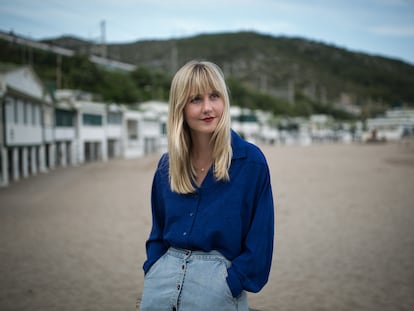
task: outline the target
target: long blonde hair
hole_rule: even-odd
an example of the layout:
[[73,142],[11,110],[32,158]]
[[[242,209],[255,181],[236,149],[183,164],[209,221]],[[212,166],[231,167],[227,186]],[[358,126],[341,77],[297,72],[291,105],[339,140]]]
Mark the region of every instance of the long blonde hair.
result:
[[223,114],[211,139],[213,147],[213,159],[214,175],[217,180],[229,180],[228,170],[230,166],[232,156],[229,106],[230,104],[228,92],[223,73],[219,67],[213,63],[206,61],[190,61],[178,70],[173,79],[171,84],[169,102],[168,129],[167,127],[169,163],[169,174],[170,184],[172,191],[183,194],[194,192],[195,169],[192,164],[190,157],[192,143],[191,139],[190,130],[184,119],[184,108],[189,101],[191,94],[204,94],[212,90],[218,92],[224,102]]

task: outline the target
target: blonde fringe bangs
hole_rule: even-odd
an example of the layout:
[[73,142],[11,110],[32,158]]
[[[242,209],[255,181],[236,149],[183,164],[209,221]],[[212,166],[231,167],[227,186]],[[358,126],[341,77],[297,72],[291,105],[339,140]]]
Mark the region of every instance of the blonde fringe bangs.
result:
[[171,189],[176,192],[184,194],[189,193],[193,193],[195,190],[193,183],[195,175],[195,170],[191,163],[190,155],[191,147],[191,138],[188,126],[185,124],[183,110],[191,95],[202,94],[213,91],[217,91],[223,99],[225,106],[222,117],[212,137],[211,143],[213,144],[213,159],[214,175],[217,180],[229,180],[228,170],[230,165],[232,155],[230,131],[229,96],[222,72],[215,64],[208,62],[204,62],[192,61],[183,66],[175,75],[172,82],[170,92],[168,124],[167,132],[168,140],[168,148],[170,163],[169,173]]

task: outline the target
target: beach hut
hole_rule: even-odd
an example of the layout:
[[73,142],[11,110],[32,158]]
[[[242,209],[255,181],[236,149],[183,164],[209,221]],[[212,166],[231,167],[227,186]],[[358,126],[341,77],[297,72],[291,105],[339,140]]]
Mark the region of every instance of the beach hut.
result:
[[0,155],[1,159],[0,164],[0,185],[7,185],[10,180],[16,181],[23,177],[26,178],[30,175],[34,175],[41,171],[46,171],[45,154],[45,143],[53,143],[53,105],[52,100],[39,78],[30,66],[26,66],[0,65],[0,81],[1,125]]
[[362,141],[397,141],[402,139],[404,135],[408,134],[412,134],[414,130],[414,109],[392,109],[386,111],[384,116],[379,117],[375,118],[370,118],[366,120],[366,125],[367,131],[363,135]]
[[139,108],[143,113],[143,121],[145,125],[143,134],[145,138],[146,153],[150,153],[154,152],[163,153],[167,151],[167,126],[168,110],[169,110],[167,102],[159,101],[147,101],[139,104]]
[[260,142],[268,144],[274,144],[279,142],[279,132],[275,124],[271,124],[274,123],[273,119],[273,115],[271,111],[256,110],[255,113],[259,125],[259,129],[258,138]]
[[249,109],[245,108],[241,108],[237,106],[231,106],[230,109],[231,120],[231,124],[232,128],[248,141],[253,142],[251,143],[256,143],[258,137],[260,132],[260,126],[257,117],[253,111]]
[[78,101],[77,104],[78,108],[77,113],[77,123],[78,143],[77,143],[79,159],[79,163],[98,161],[105,161],[108,159],[107,146],[106,125],[107,127],[107,112],[106,105],[103,103],[88,101]]
[[68,165],[75,165],[78,163],[77,148],[77,135],[76,137],[77,112],[76,107],[73,102],[63,100],[56,103],[55,110],[55,127],[54,132],[56,148],[56,161],[60,166],[64,167]]
[[142,122],[143,116],[141,112],[132,110],[128,110],[124,112],[123,125],[123,144],[124,148],[123,152],[124,158],[128,158],[127,159],[140,157],[144,155],[144,147],[142,131]]
[[[62,135],[61,139],[74,138],[72,152],[75,158],[74,162],[80,164],[85,162],[102,161],[107,160],[108,156],[106,128],[107,124],[107,104],[94,101],[93,94],[79,90],[66,90],[58,90],[54,93],[59,105],[59,110],[66,110],[68,120],[73,113],[74,126],[71,126],[69,121],[67,124],[66,129],[67,136]],[[65,151],[64,146],[61,151]],[[71,112],[69,116],[69,111]]]
[[124,115],[126,108],[115,104],[107,105],[107,124],[106,128],[107,146],[107,150],[108,158],[116,158],[121,157],[122,153],[123,145],[123,121]]
[[143,122],[142,132],[144,140],[144,154],[151,154],[157,152],[161,135],[161,126],[159,116],[155,112],[151,111],[145,111],[143,114],[142,124]]
[[71,160],[71,164],[115,158],[122,156],[123,146],[123,119],[126,108],[115,104],[107,104],[94,101],[93,94],[78,90],[57,90],[55,96],[58,102],[56,109],[56,141],[61,148],[60,156],[65,159],[65,151],[67,158]]
[[128,110],[124,112],[124,158],[130,158],[140,157],[147,154],[156,153],[164,153],[167,149],[167,136],[166,127],[168,111],[168,106],[167,102],[153,101],[141,103],[136,105],[137,110]]

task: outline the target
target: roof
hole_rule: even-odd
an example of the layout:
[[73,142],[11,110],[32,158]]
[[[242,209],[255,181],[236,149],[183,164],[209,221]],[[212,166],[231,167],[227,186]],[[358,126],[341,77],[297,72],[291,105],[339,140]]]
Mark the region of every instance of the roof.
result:
[[43,84],[39,77],[35,72],[31,66],[25,65],[21,66],[13,64],[8,64],[2,63],[0,66],[0,96],[2,96],[8,92],[13,92],[26,97],[32,98],[39,101],[51,104],[52,100],[49,94],[47,94],[46,89]]

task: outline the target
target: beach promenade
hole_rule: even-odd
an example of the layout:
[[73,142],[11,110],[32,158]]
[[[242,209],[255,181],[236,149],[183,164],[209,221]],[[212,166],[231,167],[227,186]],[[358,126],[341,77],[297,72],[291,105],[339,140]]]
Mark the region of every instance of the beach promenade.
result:
[[[251,309],[264,311],[359,310],[367,311],[414,310],[414,148],[396,144],[360,145],[336,145],[292,146],[262,146],[270,167],[276,207],[276,230],[273,266],[268,284],[261,293],[249,295]],[[84,311],[135,310],[135,300],[141,295],[143,284],[142,265],[145,259],[145,242],[151,226],[150,203],[150,191],[152,179],[159,155],[153,155],[141,159],[129,160],[116,160],[67,168],[61,168],[20,181],[0,190],[0,311],[24,310],[37,311]]]

